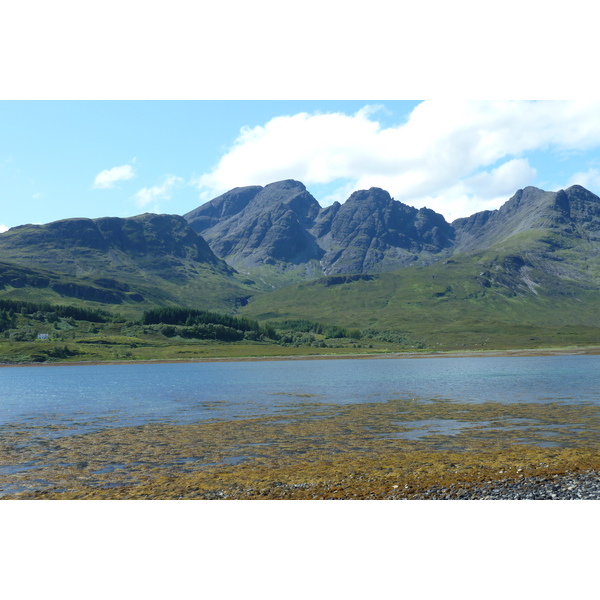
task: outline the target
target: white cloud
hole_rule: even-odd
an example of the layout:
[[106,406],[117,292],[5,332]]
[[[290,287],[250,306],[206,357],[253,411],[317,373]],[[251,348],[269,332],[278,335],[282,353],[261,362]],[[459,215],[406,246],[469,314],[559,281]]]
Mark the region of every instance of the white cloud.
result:
[[504,196],[515,191],[519,188],[527,186],[534,180],[537,173],[535,169],[530,166],[528,159],[512,159],[489,171],[485,171],[465,179],[466,186],[473,192],[483,199],[489,199],[499,195]]
[[221,158],[215,168],[194,180],[202,200],[208,200],[234,187],[267,183],[288,178],[299,179],[309,187],[341,181],[340,188],[328,194],[327,199],[317,198],[324,205],[345,195],[347,190],[363,189],[374,186],[386,189],[396,199],[415,206],[428,206],[450,218],[465,216],[486,207],[497,207],[520,187],[534,184],[536,170],[523,155],[528,152],[550,150],[557,152],[580,151],[600,146],[600,103],[591,101],[435,101],[424,101],[415,108],[406,122],[395,127],[383,127],[377,119],[377,107],[366,107],[352,116],[340,113],[320,114],[301,113],[273,118],[262,126],[242,129],[234,144]]
[[130,164],[124,165],[101,171],[96,177],[94,181],[93,187],[97,189],[103,189],[112,188],[119,181],[128,180],[134,177],[135,174]]
[[136,203],[141,207],[146,207],[151,204],[153,204],[152,210],[155,212],[159,212],[158,205],[158,200],[170,200],[172,189],[183,182],[183,179],[177,176],[169,175],[164,178],[162,184],[150,187],[146,187],[139,190],[134,196]]
[[519,189],[533,184],[537,171],[531,167],[527,159],[512,159],[489,171],[484,171],[459,181],[456,185],[446,188],[442,198],[431,197],[423,200],[427,206],[444,214],[450,220],[469,215],[484,210],[493,210],[501,205]]
[[2,224],[0,224],[0,233],[4,233],[4,232],[8,231],[9,228],[6,226]]
[[569,180],[567,186],[569,186],[577,184],[592,190],[600,189],[600,171],[596,168],[591,168],[587,170],[588,171],[575,173]]

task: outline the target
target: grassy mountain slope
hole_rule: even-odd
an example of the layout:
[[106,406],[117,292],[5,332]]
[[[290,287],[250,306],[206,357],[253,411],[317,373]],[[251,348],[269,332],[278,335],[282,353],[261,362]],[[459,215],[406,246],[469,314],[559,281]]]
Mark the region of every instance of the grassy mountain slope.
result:
[[253,287],[245,282],[224,262],[216,257],[204,240],[193,231],[181,216],[145,214],[127,219],[112,218],[96,219],[70,219],[43,225],[27,225],[14,228],[0,235],[0,297],[57,303],[71,302],[105,306],[123,313],[135,313],[156,305],[187,305],[206,309],[223,308],[231,310],[253,293]]
[[598,316],[599,291],[595,285],[584,285],[575,279],[567,279],[534,266],[520,255],[505,251],[491,251],[469,255],[457,255],[451,259],[428,266],[407,268],[393,272],[357,277],[334,276],[280,290],[253,300],[242,310],[243,314],[262,320],[301,318],[338,323],[347,327],[396,331],[428,348],[457,349],[464,347],[538,347],[546,345],[600,344],[600,320]]

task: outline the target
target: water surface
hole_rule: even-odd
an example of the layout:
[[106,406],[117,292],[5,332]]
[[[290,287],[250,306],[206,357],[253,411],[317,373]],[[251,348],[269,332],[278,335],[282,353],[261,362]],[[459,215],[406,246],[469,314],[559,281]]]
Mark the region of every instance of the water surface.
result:
[[46,426],[52,428],[53,434],[84,432],[105,428],[156,422],[186,423],[210,419],[235,419],[284,413],[312,404],[348,404],[382,402],[395,399],[444,400],[466,403],[585,403],[600,404],[600,356],[548,356],[542,357],[472,357],[407,359],[331,360],[313,360],[68,366],[0,369],[0,427]]

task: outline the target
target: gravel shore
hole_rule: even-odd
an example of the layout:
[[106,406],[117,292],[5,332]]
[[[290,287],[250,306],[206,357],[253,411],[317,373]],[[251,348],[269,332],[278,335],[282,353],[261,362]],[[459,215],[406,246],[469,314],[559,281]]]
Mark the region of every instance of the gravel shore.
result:
[[19,493],[11,497],[27,499],[178,499],[213,500],[290,500],[294,499],[311,500],[600,500],[600,470],[589,470],[537,476],[528,476],[501,480],[473,481],[434,484],[424,488],[415,488],[410,485],[386,485],[367,476],[359,476],[341,481],[327,480],[316,483],[296,483],[273,481],[257,486],[244,482],[208,489],[197,486],[189,481],[164,481],[156,485],[155,481],[137,490],[123,486],[72,491],[52,490]]
[[487,500],[600,500],[600,473],[591,471],[590,472],[570,473],[548,477],[529,477],[517,480],[491,481],[480,486],[469,488],[463,488],[455,484],[445,487],[434,486],[419,494],[412,495],[410,499]]
[[600,471],[587,471],[541,476],[466,484],[434,485],[424,490],[415,491],[397,486],[387,492],[382,493],[380,488],[369,490],[368,483],[371,479],[359,477],[356,482],[367,483],[367,487],[347,485],[341,487],[344,492],[340,493],[340,483],[326,482],[316,486],[308,484],[292,484],[281,482],[275,482],[261,489],[239,486],[191,494],[191,498],[208,500],[289,499],[300,498],[304,499],[365,500],[547,500],[600,500]]

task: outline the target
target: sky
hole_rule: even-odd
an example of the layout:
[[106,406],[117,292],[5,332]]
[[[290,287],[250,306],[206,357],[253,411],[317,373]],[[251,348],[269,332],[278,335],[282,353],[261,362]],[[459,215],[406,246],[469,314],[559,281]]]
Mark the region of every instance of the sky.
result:
[[4,8],[0,51],[5,58],[0,75],[0,231],[26,223],[41,223],[76,217],[130,216],[146,212],[183,214],[236,186],[263,185],[290,178],[302,181],[322,206],[346,200],[353,191],[375,186],[385,189],[396,199],[417,208],[427,206],[451,220],[503,205],[518,189],[530,185],[553,191],[577,183],[600,194],[600,94],[595,82],[596,28],[586,1],[572,0],[567,11],[531,0],[506,0],[499,8],[482,11],[480,3],[470,0],[448,3],[432,0],[398,6],[385,0],[372,0],[368,6],[349,2],[305,0],[301,10],[268,0],[245,3],[234,0],[201,8],[183,0],[172,0],[168,6],[127,0],[80,3],[69,0],[12,4]]
[[10,100],[0,102],[0,224],[1,230],[29,222],[42,223],[73,217],[131,216],[145,212],[183,214],[235,187],[267,184],[284,179],[301,180],[322,206],[345,201],[353,191],[380,186],[397,200],[418,208],[425,206],[443,214],[448,221],[488,209],[497,209],[519,189],[530,185],[553,191],[576,183],[600,194],[600,102],[593,100],[500,101],[448,99],[416,101],[373,100],[346,101],[272,100]]

